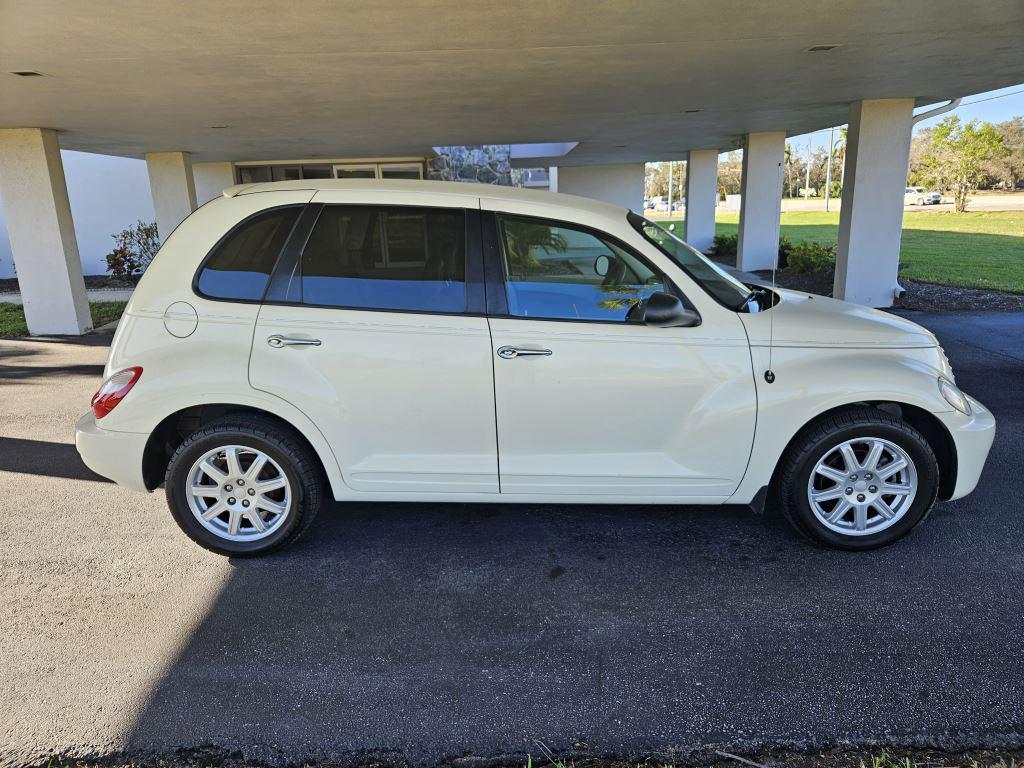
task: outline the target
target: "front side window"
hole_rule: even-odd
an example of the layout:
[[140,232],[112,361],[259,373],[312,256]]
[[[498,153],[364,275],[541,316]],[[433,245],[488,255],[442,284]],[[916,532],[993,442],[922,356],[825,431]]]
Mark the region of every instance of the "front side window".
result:
[[630,211],[628,218],[633,227],[684,271],[708,293],[720,303],[734,310],[739,310],[747,305],[752,289],[716,265],[689,245],[664,228]]
[[466,310],[465,260],[465,215],[462,210],[359,206],[326,206],[320,214],[302,254],[301,267],[302,301],[307,304],[353,308],[460,313]]
[[261,300],[278,257],[301,211],[301,207],[296,206],[265,211],[243,222],[218,244],[204,263],[197,281],[199,293],[212,298],[257,301]]
[[629,319],[632,311],[653,293],[668,289],[663,278],[637,256],[596,234],[561,223],[502,215],[500,222],[509,313],[514,316],[552,319],[624,322]]

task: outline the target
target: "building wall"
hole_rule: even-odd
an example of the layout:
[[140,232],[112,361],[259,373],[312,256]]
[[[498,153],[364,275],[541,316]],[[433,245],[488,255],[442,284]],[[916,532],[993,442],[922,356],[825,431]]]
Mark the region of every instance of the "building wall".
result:
[[[154,216],[145,161],[102,155],[68,151],[61,151],[83,271],[85,275],[106,273],[105,256],[113,247],[111,235],[134,224],[139,220],[152,223]],[[13,261],[2,205],[0,200],[0,278],[14,277]]]

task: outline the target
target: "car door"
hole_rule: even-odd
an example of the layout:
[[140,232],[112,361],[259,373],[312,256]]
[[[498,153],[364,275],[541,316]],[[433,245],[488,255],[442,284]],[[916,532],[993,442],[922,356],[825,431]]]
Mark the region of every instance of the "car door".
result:
[[498,479],[489,332],[483,306],[479,256],[478,198],[425,194],[422,204],[393,205],[364,192],[357,197],[345,192],[318,192],[281,257],[256,323],[250,367],[251,386],[281,396],[305,412],[321,429],[335,452],[346,484],[355,491],[387,495],[416,494],[498,493]]
[[684,328],[658,328],[636,323],[634,307],[656,291],[680,291],[670,278],[641,254],[618,239],[579,224],[504,212],[486,214],[488,287],[502,494],[528,494],[658,500],[723,501],[735,490],[747,466],[753,435],[756,405],[748,343],[740,320],[730,310],[710,311],[706,295],[701,326]]

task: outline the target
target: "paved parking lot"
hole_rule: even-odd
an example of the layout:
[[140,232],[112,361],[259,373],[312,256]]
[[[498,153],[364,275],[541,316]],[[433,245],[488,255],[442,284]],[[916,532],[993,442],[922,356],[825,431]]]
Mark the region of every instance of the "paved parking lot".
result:
[[256,561],[229,561],[197,549],[173,526],[161,494],[136,496],[99,479],[81,465],[72,446],[72,424],[97,384],[109,339],[0,341],[0,762],[12,764],[42,756],[215,745],[273,761],[384,750],[424,763],[470,754],[487,756],[574,748],[615,755],[657,752],[671,758],[711,744],[738,749],[781,743],[804,746],[873,740],[955,746],[1024,744],[1024,316],[990,314],[917,317],[940,334],[963,387],[991,407],[1000,422],[994,451],[978,492],[961,502],[941,504],[916,535],[884,551],[856,555],[813,548],[771,516],[758,517],[742,509],[458,505],[330,505],[304,541],[280,555]]

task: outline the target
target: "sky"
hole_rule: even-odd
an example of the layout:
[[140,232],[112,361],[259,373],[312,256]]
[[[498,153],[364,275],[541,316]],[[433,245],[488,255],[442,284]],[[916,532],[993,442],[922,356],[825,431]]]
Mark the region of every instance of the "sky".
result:
[[[76,152],[61,151],[84,274],[102,274],[106,272],[104,257],[112,248],[111,234],[133,225],[137,220],[154,221],[154,215],[145,163],[138,160]],[[1015,116],[1024,116],[1024,84],[963,98],[963,104],[953,112],[966,121],[975,118],[991,122],[1000,122]],[[13,276],[13,264],[2,204],[0,200],[0,278]],[[811,134],[812,145],[827,147],[830,132],[826,129]],[[807,135],[791,137],[788,141],[801,148],[806,147]],[[916,130],[935,124],[946,114],[918,123]],[[918,112],[924,111],[930,107],[921,107]]]

